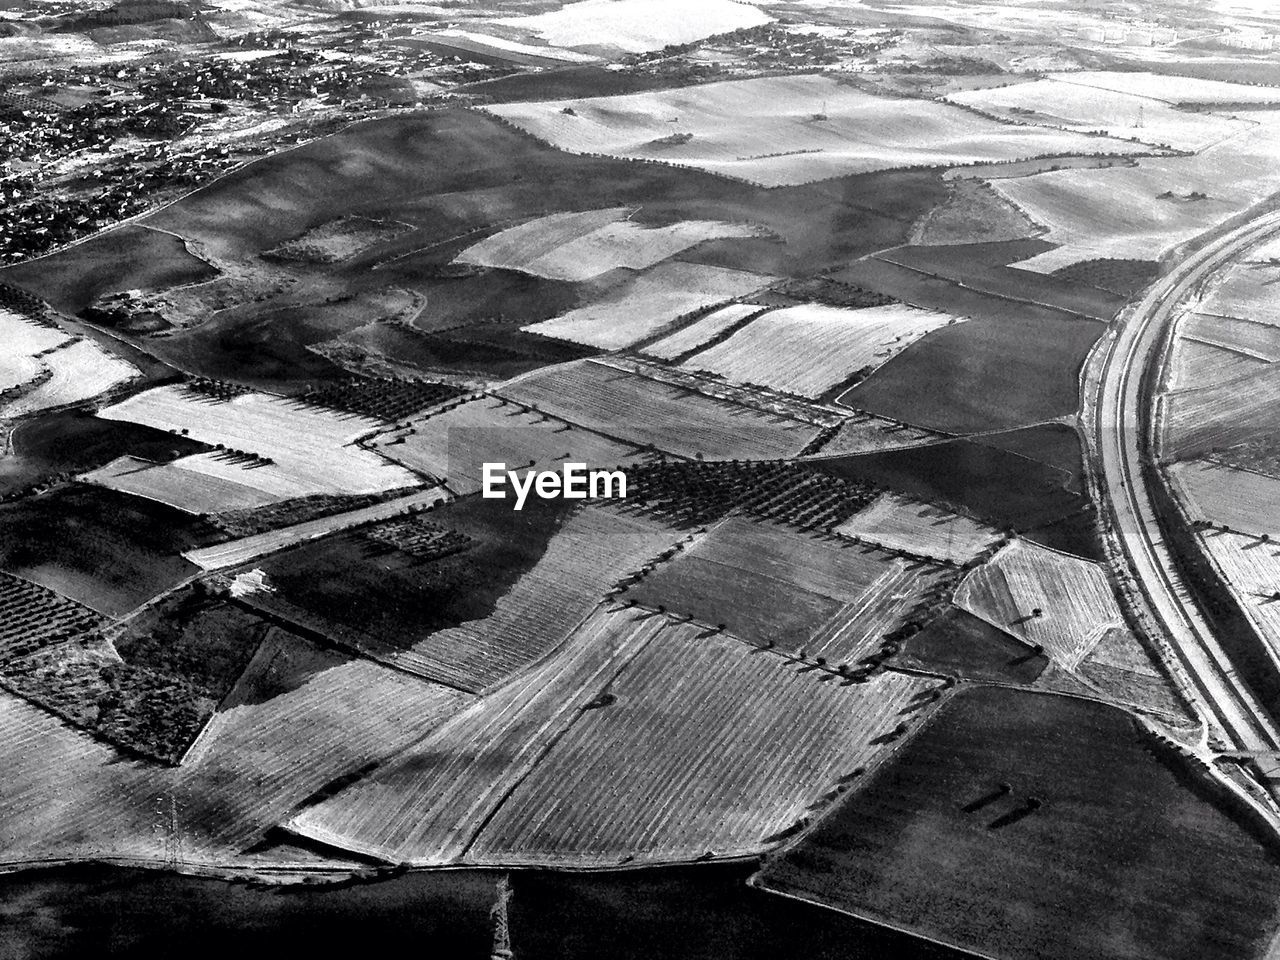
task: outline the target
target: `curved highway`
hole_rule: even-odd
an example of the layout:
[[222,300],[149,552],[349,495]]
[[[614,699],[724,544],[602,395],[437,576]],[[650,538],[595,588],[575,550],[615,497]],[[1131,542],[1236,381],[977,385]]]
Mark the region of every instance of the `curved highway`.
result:
[[1260,216],[1216,239],[1187,257],[1149,291],[1113,340],[1103,364],[1096,407],[1096,431],[1101,489],[1110,506],[1116,534],[1135,580],[1190,677],[1208,719],[1224,733],[1236,751],[1275,751],[1280,748],[1280,732],[1237,674],[1184,585],[1160,530],[1141,464],[1146,451],[1143,421],[1148,407],[1143,394],[1147,370],[1155,370],[1179,301],[1206,276],[1280,227],[1279,211]]

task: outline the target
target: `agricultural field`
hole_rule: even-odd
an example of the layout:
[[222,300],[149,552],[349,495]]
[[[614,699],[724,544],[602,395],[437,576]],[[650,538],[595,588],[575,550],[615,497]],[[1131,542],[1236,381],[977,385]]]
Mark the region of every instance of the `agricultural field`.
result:
[[35,373],[14,395],[0,403],[0,420],[11,419],[88,400],[139,376],[139,370],[127,361],[104,350],[91,340],[76,339],[30,358],[38,365]]
[[818,304],[806,304],[763,313],[732,334],[729,338],[704,349],[683,363],[683,367],[712,372],[734,382],[757,384],[814,399],[841,384],[865,376],[932,330],[957,322],[956,316],[899,305],[852,309]]
[[773,282],[774,278],[743,271],[676,261],[661,264],[621,283],[593,302],[558,317],[520,328],[525,331],[606,350],[620,349],[653,336],[682,316],[727,300],[748,295]]
[[1227,108],[1253,104],[1280,104],[1280,88],[1161,73],[1127,71],[1084,71],[1051,74],[1049,79],[1062,83],[1069,83],[1172,104],[1220,105]]
[[678,541],[682,534],[652,520],[622,516],[598,506],[574,511],[568,501],[530,501],[519,514],[507,502],[470,497],[432,511],[431,524],[470,538],[465,550],[426,561],[353,532],[307,544],[264,561],[261,566],[275,590],[246,598],[252,605],[408,672],[474,692],[486,690],[555,647],[617,582],[635,573]]
[[1054,663],[1073,670],[1109,630],[1124,626],[1123,617],[1102,566],[1024,540],[1015,538],[985,563],[964,577],[953,600],[959,608],[1022,640],[1037,652],[1045,652]]
[[599,697],[622,666],[668,623],[656,616],[637,622],[633,609],[613,612],[602,608],[581,623],[551,657],[534,665],[455,716],[394,761],[320,803],[309,807],[287,822],[286,828],[302,837],[388,862],[435,866],[459,861],[484,821],[586,707]]
[[[577,719],[501,804],[465,853],[467,863],[584,867],[671,862],[756,854],[807,821],[860,770],[872,764],[903,731],[900,726],[926,714],[938,682],[896,673],[881,673],[868,683],[845,686],[822,682],[779,654],[760,654],[729,636],[704,637],[685,626],[668,620]],[[623,624],[632,631],[647,629],[644,621]]]
[[244,393],[223,401],[182,385],[172,385],[146,391],[99,411],[101,418],[133,422],[180,433],[225,448],[217,452],[185,458],[161,469],[181,468],[257,490],[276,500],[322,493],[374,493],[419,483],[416,475],[355,444],[356,440],[382,428],[382,422],[350,414],[342,414],[268,394]]
[[500,387],[498,395],[554,417],[623,442],[642,447],[651,447],[679,456],[722,460],[743,458],[764,459],[794,456],[819,432],[813,425],[778,415],[770,415],[589,360],[538,372]]
[[1209,460],[1192,460],[1171,465],[1167,472],[1192,518],[1206,520],[1213,524],[1228,527],[1232,531],[1248,535],[1280,537],[1280,479],[1252,471],[1238,469]]
[[892,662],[903,667],[943,674],[961,679],[1030,686],[1044,673],[1049,664],[1048,656],[1036,653],[1011,635],[956,607],[951,607],[905,641],[901,655]]
[[1189,459],[1271,436],[1271,427],[1280,417],[1280,365],[1269,364],[1266,368],[1225,383],[1163,395],[1161,399],[1163,435],[1162,453],[1169,459]]
[[715,239],[762,236],[760,229],[746,224],[685,220],[662,226],[643,224],[632,219],[638,210],[621,207],[598,210],[555,214],[503,230],[467,248],[454,259],[455,263],[525,272],[550,279],[577,282],[589,281],[613,269],[644,270],[693,246]]
[[658,50],[669,45],[688,43],[709,36],[768,23],[772,18],[757,8],[728,0],[705,0],[693,13],[678,0],[585,0],[559,10],[526,16],[499,18],[493,22],[514,32],[534,34],[549,44],[560,47],[609,48],[630,53]]
[[[349,528],[387,519],[406,512],[429,508],[447,499],[447,493],[438,486],[402,496],[378,501],[368,505],[334,512],[322,510],[318,516],[211,545],[184,551],[183,557],[204,570],[217,570],[237,566],[266,555]],[[288,507],[295,501],[284,501],[262,510],[252,510],[255,515],[277,507]]]
[[0,693],[3,763],[16,779],[0,818],[7,841],[6,862],[125,856],[162,864],[176,854],[189,864],[218,866],[238,860],[249,866],[257,859],[250,848],[310,796],[415,741],[471,700],[466,695],[363,661],[322,650],[286,632],[273,629],[179,768],[164,768],[130,758],[7,693]]
[[1019,263],[1020,268],[1046,274],[1089,259],[1160,259],[1206,230],[1262,201],[1277,188],[1274,167],[1270,162],[1280,142],[1280,133],[1270,113],[1231,112],[1249,124],[1239,135],[1205,148],[1195,155],[1138,159],[1133,165],[1094,169],[1063,169],[1020,178],[993,180],[992,185],[1000,194],[1049,231],[1042,238],[1058,246]]
[[930,101],[880,98],[821,75],[796,75],[704,84],[693,87],[608,97],[490,106],[488,111],[566,151],[663,161],[775,187],[895,168],[956,165],[1064,154],[1124,155],[1148,151],[1149,147],[1112,138],[1001,123],[950,105]]
[[835,532],[851,539],[876,545],[887,550],[921,556],[949,563],[964,564],[998,544],[1005,537],[1001,531],[956,513],[893,493],[885,493],[844,523],[835,528]]
[[642,353],[668,361],[674,361],[687,354],[691,354],[712,342],[717,342],[753,315],[761,313],[765,308],[753,303],[729,303],[722,307],[716,308],[697,318],[694,322],[660,338],[655,342],[641,348]]
[[314,227],[301,236],[278,245],[263,254],[274,259],[320,264],[332,264],[347,260],[369,248],[385,243],[413,229],[412,225],[400,222],[373,220],[361,217],[349,216]]
[[1195,341],[1228,350],[1266,362],[1280,361],[1280,326],[1253,319],[1239,319],[1235,317],[1202,313],[1192,313],[1179,320],[1177,329],[1181,339]]
[[1200,542],[1218,569],[1235,599],[1268,649],[1272,658],[1280,657],[1280,601],[1276,598],[1280,590],[1280,547],[1258,537],[1233,532],[1207,531],[1201,535]]
[[951,180],[951,194],[946,203],[935,208],[916,223],[911,240],[913,244],[938,245],[1013,240],[1035,236],[1039,231],[1038,226],[984,182],[964,179]]
[[632,461],[640,454],[638,449],[517,407],[505,400],[483,397],[418,420],[408,421],[408,428],[395,430],[379,437],[373,447],[385,456],[418,472],[441,478],[454,493],[462,495],[478,492],[482,484],[482,467],[485,462],[506,463],[509,469],[556,469],[564,462],[581,462],[591,467],[614,468]]
[[1085,956],[1110,960],[1139,956],[1202,960],[1260,955],[1275,930],[1276,905],[1268,893],[1280,877],[1274,856],[1184,756],[1155,741],[1129,716],[1115,708],[1074,698],[995,688],[977,688],[954,695],[891,759],[798,844],[767,862],[753,884],[836,908],[965,949],[1016,960],[1067,960]]
[[1194,153],[1241,133],[1247,124],[1226,116],[1180,110],[1158,99],[1055,79],[1042,79],[1008,86],[960,92],[948,95],[947,100],[1009,121],[1085,133],[1104,133],[1108,136]]
[[[1280,306],[1276,303],[1275,284],[1280,277],[1280,264],[1266,259],[1243,263],[1230,268],[1214,282],[1199,304],[1199,311],[1216,316],[1236,318],[1280,329]],[[1273,328],[1270,334],[1273,338],[1277,334]],[[1266,337],[1266,333],[1256,335]]]
[[183,558],[182,552],[220,540],[219,531],[200,519],[155,502],[95,486],[71,484],[43,495],[0,505],[0,570],[41,584],[108,616],[121,616],[199,572],[199,568]]
[[102,625],[106,621],[92,610],[37,584],[6,574],[0,574],[0,671],[6,661],[87,632]]
[[1169,360],[1167,388],[1171,393],[1227,384],[1265,370],[1269,362],[1247,354],[1184,336],[1176,337]]
[[851,663],[869,654],[908,617],[908,613],[938,581],[939,571],[926,565],[911,565],[890,553],[818,538],[773,524],[731,517],[697,538],[678,555],[629,588],[624,597],[650,609],[668,610],[717,627],[752,643],[769,644],[836,664]]
[[948,435],[907,425],[900,422],[854,410],[849,417],[840,424],[835,433],[820,446],[813,457],[833,457],[843,455],[905,448],[950,440]]
[[192,467],[203,454],[170,463],[156,464],[127,454],[77,478],[82,482],[99,484],[107,488],[160,502],[192,514],[210,514],[228,510],[247,509],[277,502],[279,498],[259,488],[206,473]]
[[0,397],[9,391],[35,380],[45,368],[38,356],[67,342],[68,336],[57,328],[36,323],[0,306],[0,338],[6,345],[5,355],[0,358]]
[[839,404],[920,427],[958,435],[1011,428],[1074,414],[1079,402],[1079,372],[1088,353],[1105,328],[1102,324],[1083,320],[1044,321],[1010,318],[976,318],[936,330],[917,341],[839,398]]

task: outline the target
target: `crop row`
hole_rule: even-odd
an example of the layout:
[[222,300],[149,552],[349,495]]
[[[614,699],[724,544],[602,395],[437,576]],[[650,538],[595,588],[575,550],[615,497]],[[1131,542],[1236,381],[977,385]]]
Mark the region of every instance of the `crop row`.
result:
[[457,531],[445,529],[420,518],[408,518],[375,525],[364,531],[365,535],[373,540],[423,560],[433,560],[466,549],[471,541],[470,537]]
[[451,384],[409,379],[352,377],[308,390],[301,398],[310,403],[359,414],[392,423],[398,422],[421,410],[462,395],[467,390]]
[[7,662],[48,645],[92,630],[104,622],[96,612],[43,587],[5,574],[0,574],[0,661]]

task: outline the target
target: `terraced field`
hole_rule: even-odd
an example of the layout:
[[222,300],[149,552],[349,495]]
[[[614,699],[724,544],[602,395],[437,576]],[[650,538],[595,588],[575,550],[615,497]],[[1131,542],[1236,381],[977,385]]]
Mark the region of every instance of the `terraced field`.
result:
[[824,682],[776,654],[759,655],[731,637],[705,638],[679,624],[668,624],[608,683],[598,705],[585,709],[497,810],[465,853],[467,863],[586,867],[665,862],[755,854],[807,820],[859,769],[871,764],[901,732],[899,725],[921,716],[938,682],[896,673],[881,674],[869,683],[846,686]]
[[770,459],[796,455],[818,432],[816,427],[781,415],[769,415],[589,360],[538,372],[500,387],[500,395],[569,422],[639,447],[651,447],[684,457],[701,456],[712,460],[743,458]]
[[1124,626],[1123,618],[1102,566],[1017,538],[1001,549],[992,559],[966,576],[955,595],[956,605],[1048,654],[1053,661],[1069,669],[1076,666],[1109,629]]

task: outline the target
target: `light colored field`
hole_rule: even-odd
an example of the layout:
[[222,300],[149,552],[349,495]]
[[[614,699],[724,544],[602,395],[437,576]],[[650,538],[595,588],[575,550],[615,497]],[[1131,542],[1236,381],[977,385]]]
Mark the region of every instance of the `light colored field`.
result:
[[1234,533],[1228,534],[1210,532],[1201,537],[1201,542],[1226,579],[1245,613],[1254,624],[1257,631],[1270,648],[1274,656],[1280,657],[1280,600],[1275,599],[1280,587],[1280,545],[1262,541],[1254,537]]
[[886,492],[835,530],[839,534],[879,545],[887,549],[962,564],[983,552],[1004,538],[999,530],[949,511]]
[[513,405],[487,396],[412,423],[412,433],[397,431],[379,437],[377,447],[384,455],[415,470],[444,479],[451,490],[460,495],[481,490],[483,463],[506,463],[510,469],[556,470],[564,462],[586,463],[590,467],[614,467],[631,462],[640,454],[637,448],[610,440],[597,434],[521,410]]
[[337,263],[351,258],[362,251],[413,229],[411,225],[399,221],[373,220],[361,217],[345,217],[315,227],[296,239],[281,244],[268,252],[280,258],[321,263]]
[[0,357],[0,392],[34,379],[45,368],[35,355],[65,343],[68,339],[67,335],[57,329],[34,323],[0,306],[0,343],[4,343],[4,350]]
[[[1253,123],[1240,134],[1189,157],[1139,158],[1133,165],[1096,169],[1068,169],[1012,179],[992,180],[993,187],[1049,232],[1042,238],[1060,246],[1018,264],[1021,268],[1047,273],[1085,259],[1158,259],[1194,237],[1266,198],[1280,186],[1280,175],[1273,160],[1280,150],[1280,130],[1273,113],[1237,114]],[[1188,199],[1192,193],[1203,193],[1206,199]]]
[[390,518],[406,510],[430,505],[447,499],[448,493],[439,487],[435,487],[359,509],[316,519],[184,553],[185,558],[205,570],[216,570],[239,565],[285,548],[347,528]]
[[1123,617],[1101,566],[1016,538],[1000,550],[993,559],[966,575],[955,595],[956,606],[1032,645],[1040,645],[1055,663],[1073,670],[1109,629],[1124,626]]
[[676,261],[660,264],[612,289],[603,298],[558,317],[520,328],[527,331],[609,350],[620,349],[652,336],[683,314],[753,292],[774,282],[774,278],[738,270]]
[[[1149,149],[1143,145],[1032,126],[1015,126],[988,119],[945,103],[916,99],[891,99],[874,96],[822,75],[795,75],[703,84],[690,87],[610,97],[497,105],[486,109],[562,149],[574,152],[662,160],[771,186],[792,185],[833,177],[902,167],[964,164],[1064,154],[1130,154]],[[679,133],[692,135],[686,143],[661,142]]]
[[75,340],[41,355],[37,359],[42,369],[50,373],[49,378],[41,381],[34,387],[0,406],[0,419],[14,418],[42,410],[90,399],[139,375],[139,371],[133,365],[106,351],[90,340]]
[[122,456],[100,468],[82,475],[77,479],[166,504],[193,514],[211,513],[266,505],[279,499],[249,485],[237,483],[188,469],[182,464],[191,458],[164,464],[157,464],[129,456]]
[[303,811],[288,822],[287,828],[301,835],[343,849],[395,863],[435,865],[457,862],[482,824],[511,789],[534,767],[548,745],[567,729],[581,709],[601,692],[619,668],[664,626],[662,618],[649,618],[632,630],[635,611],[611,613],[601,610],[581,625],[555,654],[452,718],[396,760],[328,800]]
[[717,34],[770,22],[772,18],[750,4],[723,0],[700,0],[694,8],[680,0],[581,0],[551,12],[530,16],[501,18],[495,22],[516,30],[536,34],[552,45],[566,47],[609,47],[633,53],[657,50],[671,44],[683,44]]
[[1122,71],[1081,71],[1052,74],[1050,79],[1141,97],[1151,98],[1173,104],[1257,104],[1280,103],[1280,88],[1250,85],[1173,75]]
[[1193,457],[1273,434],[1275,424],[1280,421],[1280,365],[1270,364],[1259,372],[1222,384],[1165,395],[1162,400],[1165,454],[1176,459]]
[[641,271],[690,247],[711,239],[761,236],[763,231],[750,225],[713,221],[682,221],[666,226],[646,226],[627,219],[634,211],[625,207],[605,210],[551,215],[495,234],[457,255],[455,262],[522,271],[542,277],[577,282],[588,280],[619,267]]
[[[910,708],[937,686],[935,681],[888,672],[865,684],[822,683],[780,655],[759,655],[731,637],[702,638],[675,624],[657,633],[608,687],[616,702],[583,712],[503,804],[466,853],[467,863],[588,867],[692,860],[710,854],[717,857],[753,855],[779,841],[778,835],[806,818],[844,776],[892,747],[874,741],[893,731]],[[623,628],[645,629],[646,624],[624,623]]]
[[817,304],[804,304],[768,312],[752,321],[729,337],[688,359],[682,366],[718,373],[731,381],[756,384],[815,399],[858,371],[882,365],[927,332],[956,320],[950,315],[899,304],[855,309]]
[[[12,780],[0,809],[0,834],[6,838],[2,860],[8,863],[49,859],[136,858],[163,863],[175,856],[190,865],[221,865],[239,858],[248,866],[255,857],[242,853],[319,788],[415,741],[472,699],[468,695],[407,676],[366,661],[351,661],[276,630],[263,644],[233,692],[200,737],[180,768],[166,768],[128,758],[8,693],[0,691],[0,760]],[[253,691],[265,683],[266,697]]]
[[539,371],[499,388],[502,395],[566,420],[642,447],[649,445],[679,456],[690,457],[700,454],[708,459],[768,459],[795,456],[818,431],[815,426],[779,415],[770,415],[588,360]]
[[[1171,465],[1168,470],[1192,517],[1228,526],[1234,531],[1251,535],[1280,537],[1280,479],[1203,460],[1195,460]],[[1209,533],[1210,539],[1218,534]]]
[[1200,309],[1206,313],[1238,318],[1276,327],[1280,327],[1280,271],[1280,264],[1262,263],[1244,263],[1233,267],[1214,283],[1206,297],[1201,301]]
[[1081,132],[1102,132],[1112,137],[1139,140],[1145,143],[1188,151],[1199,151],[1241,131],[1246,124],[1220,115],[1179,110],[1161,100],[1051,79],[1042,79],[1026,83],[953,93],[946,99],[1013,121]]
[[207,475],[257,488],[276,498],[316,494],[373,493],[416,484],[419,480],[409,471],[353,444],[355,440],[384,427],[378,421],[269,395],[253,393],[238,396],[229,401],[216,401],[191,392],[178,384],[145,391],[99,412],[99,417],[140,423],[164,430],[184,432],[195,439],[272,459],[272,464],[246,467],[228,458],[209,454],[183,460],[183,466]]
[[1202,313],[1193,313],[1182,318],[1178,324],[1178,333],[1185,339],[1193,339],[1270,362],[1280,361],[1280,325]]
[[626,597],[652,609],[664,607],[707,624],[724,624],[730,633],[753,642],[768,643],[812,657],[824,657],[834,665],[853,662],[871,652],[902,621],[906,613],[936,580],[937,569],[911,567],[897,558],[814,537],[782,526],[732,517],[719,524],[676,557],[662,565],[626,592]]
[[730,303],[703,316],[693,323],[664,337],[641,351],[646,354],[670,361],[683,354],[694,350],[752,314],[761,312],[763,308],[755,304]]
[[1170,359],[1168,390],[1173,391],[1192,390],[1224,384],[1257,373],[1266,368],[1267,361],[1233,350],[1210,344],[1182,335],[1175,340]]

